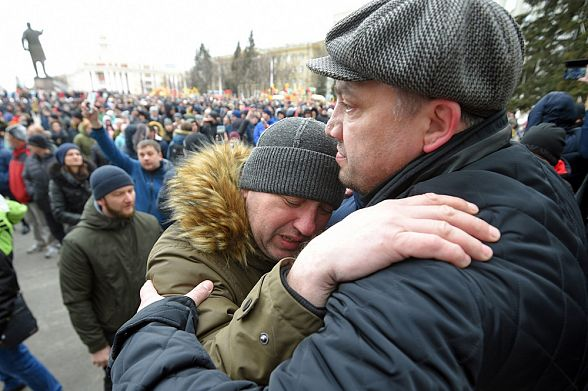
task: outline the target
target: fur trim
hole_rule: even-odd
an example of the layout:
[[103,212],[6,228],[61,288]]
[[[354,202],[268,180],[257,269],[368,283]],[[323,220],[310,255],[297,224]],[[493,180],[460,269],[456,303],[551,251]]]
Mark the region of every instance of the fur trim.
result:
[[176,174],[168,183],[169,200],[168,205],[172,211],[172,218],[179,223],[182,238],[187,241],[197,250],[207,254],[217,253],[223,256],[227,262],[237,261],[246,267],[247,255],[256,252],[246,212],[245,201],[238,186],[242,166],[251,152],[251,148],[239,143],[232,146],[228,144],[215,144],[200,151],[187,156],[176,169]]

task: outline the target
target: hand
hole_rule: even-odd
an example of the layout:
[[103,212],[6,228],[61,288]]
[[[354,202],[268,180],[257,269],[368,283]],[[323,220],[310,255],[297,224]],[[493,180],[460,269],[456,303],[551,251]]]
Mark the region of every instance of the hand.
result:
[[91,354],[91,356],[92,364],[99,367],[104,368],[108,365],[108,362],[111,348],[109,347],[111,346],[107,346],[102,349],[96,352]]
[[494,242],[500,238],[499,231],[482,220],[472,215],[478,212],[477,206],[455,197],[432,194],[427,194],[396,200],[386,200],[374,206],[360,209],[309,242],[297,258],[288,275],[287,282],[297,292],[317,307],[323,307],[330,294],[339,283],[359,279],[410,257],[442,260],[463,268],[469,266],[471,259],[488,260],[492,257],[492,250],[481,241]]
[[254,109],[250,109],[247,114],[245,119],[249,121],[253,120],[252,119],[255,115],[255,111]]
[[99,103],[97,98],[94,106],[95,106],[91,112],[89,110],[89,102],[87,101],[82,102],[81,107],[82,116],[90,121],[90,125],[92,129],[98,129],[103,127],[99,120],[99,107],[100,109]]
[[[140,290],[141,303],[137,311],[138,312],[147,306],[164,298],[160,296],[152,284],[151,280],[147,280]],[[197,306],[207,299],[212,291],[213,287],[213,282],[206,280],[199,284],[193,289],[185,295],[191,298]]]

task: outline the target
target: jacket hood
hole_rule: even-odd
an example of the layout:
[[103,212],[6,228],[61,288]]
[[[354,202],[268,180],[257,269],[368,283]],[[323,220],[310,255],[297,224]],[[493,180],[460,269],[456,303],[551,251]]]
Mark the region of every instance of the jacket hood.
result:
[[214,144],[196,153],[190,153],[176,169],[176,174],[168,183],[169,200],[168,205],[172,212],[172,217],[180,226],[180,236],[200,252],[208,254],[216,253],[224,257],[227,262],[236,260],[245,266],[248,254],[254,253],[256,248],[250,229],[245,206],[245,201],[238,186],[242,166],[251,152],[251,148],[241,144]]
[[526,130],[535,125],[542,123],[552,123],[559,127],[563,128],[567,130],[573,128],[579,115],[576,103],[571,95],[565,92],[557,91],[552,91],[539,100],[529,114],[527,123]]

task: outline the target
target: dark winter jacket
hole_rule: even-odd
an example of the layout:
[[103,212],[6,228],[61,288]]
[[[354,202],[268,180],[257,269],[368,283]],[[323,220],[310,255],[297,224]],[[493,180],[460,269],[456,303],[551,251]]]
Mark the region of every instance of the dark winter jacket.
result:
[[147,171],[142,168],[138,160],[133,159],[123,154],[115,145],[103,129],[93,130],[91,135],[95,139],[106,156],[110,159],[111,163],[125,170],[132,178],[135,185],[136,199],[136,210],[154,215],[162,225],[165,223],[165,217],[161,216],[159,212],[157,200],[159,192],[164,181],[164,174],[173,167],[168,160],[162,160],[159,168],[153,171]]
[[138,212],[130,219],[122,219],[110,218],[99,212],[93,198],[86,203],[81,221],[64,239],[60,258],[60,284],[63,301],[68,310],[73,327],[92,354],[108,345],[106,335],[113,333],[136,312],[139,304],[139,291],[145,280],[146,262],[150,250],[160,234],[159,225],[153,216]]
[[570,129],[574,127],[578,114],[577,107],[571,95],[565,92],[558,91],[554,91],[547,94],[539,100],[530,112],[527,121],[526,129],[541,123],[553,123],[557,126],[566,129]]
[[40,157],[35,154],[31,154],[27,159],[25,163],[25,168],[23,173],[23,177],[27,192],[31,196],[33,201],[37,202],[49,199],[49,168],[57,162],[52,152],[44,157]]
[[12,159],[12,155],[10,151],[4,147],[3,140],[0,140],[0,195],[12,198],[10,194],[9,183],[9,170],[10,160]]
[[[490,262],[476,262],[466,269],[458,269],[446,263],[429,260],[413,260],[399,263],[357,281],[340,285],[328,301],[324,328],[304,340],[295,351],[292,358],[273,371],[269,384],[270,389],[299,390],[361,389],[380,390],[459,390],[584,389],[588,380],[588,332],[587,255],[582,222],[571,193],[553,169],[519,144],[509,145],[510,131],[504,113],[499,113],[475,128],[456,135],[444,146],[415,160],[366,198],[368,206],[389,198],[398,198],[431,192],[461,197],[480,206],[479,216],[501,230],[502,238],[492,246],[494,256]],[[118,333],[112,355],[113,361],[112,378],[115,386],[163,390],[184,389],[257,389],[255,384],[231,381],[213,367],[203,348],[191,337],[197,318],[185,298],[173,298],[154,305],[130,320]]]
[[0,208],[5,210],[0,210],[0,335],[3,334],[14,308],[14,304],[17,294],[20,290],[15,270],[13,266],[12,236],[13,230],[13,225],[22,220],[27,210],[26,206],[17,202],[3,199],[0,198]]
[[577,105],[571,95],[567,93],[558,91],[554,91],[547,94],[537,102],[529,114],[526,128],[543,123],[552,123],[566,130],[567,135],[564,150],[562,156],[569,164],[571,168],[571,172],[566,178],[570,183],[576,192],[588,172],[588,112],[584,116],[584,121],[582,126],[576,127],[576,121],[580,115]]
[[0,253],[0,335],[3,334],[14,308],[14,302],[20,289],[17,280],[16,273],[13,266],[13,254],[11,253],[7,255],[1,252]]
[[[50,182],[49,185],[49,190],[51,209],[52,213],[57,221],[63,224],[74,225],[79,222],[87,200],[91,195],[91,188],[89,182],[89,176],[84,180],[78,180],[62,166],[56,162],[49,169]],[[90,175],[95,167],[92,162],[84,159]]]

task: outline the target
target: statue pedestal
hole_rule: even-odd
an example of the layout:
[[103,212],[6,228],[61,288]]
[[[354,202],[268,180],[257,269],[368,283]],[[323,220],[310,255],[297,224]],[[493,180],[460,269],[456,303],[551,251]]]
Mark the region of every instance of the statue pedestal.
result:
[[34,80],[34,85],[35,89],[40,90],[46,90],[50,91],[54,90],[54,86],[53,79],[49,77],[43,78],[35,77]]

